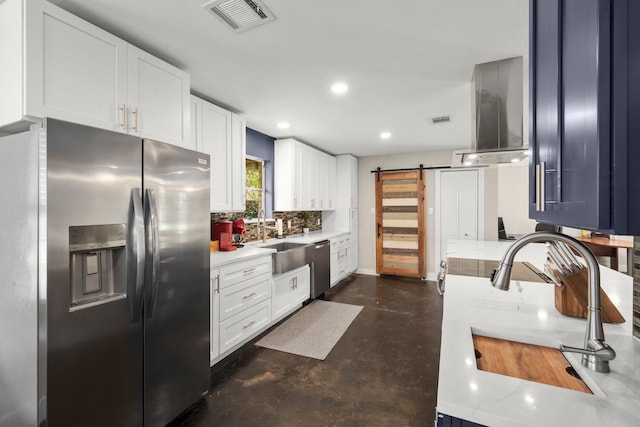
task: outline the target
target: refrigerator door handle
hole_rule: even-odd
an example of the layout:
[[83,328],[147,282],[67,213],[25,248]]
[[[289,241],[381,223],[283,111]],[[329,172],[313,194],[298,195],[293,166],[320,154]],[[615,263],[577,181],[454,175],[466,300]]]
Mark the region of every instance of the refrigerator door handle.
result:
[[153,189],[145,189],[146,197],[147,229],[147,254],[150,256],[151,262],[150,281],[147,317],[152,318],[154,314],[157,301],[158,285],[159,259],[159,233],[157,207],[155,199],[155,195]]
[[131,192],[132,212],[132,218],[130,218],[129,234],[130,244],[130,251],[132,263],[130,265],[134,268],[130,275],[135,276],[134,286],[131,290],[130,302],[132,322],[136,323],[140,321],[143,303],[144,276],[145,270],[145,261],[146,257],[145,250],[145,240],[144,213],[141,192],[141,188],[132,188]]

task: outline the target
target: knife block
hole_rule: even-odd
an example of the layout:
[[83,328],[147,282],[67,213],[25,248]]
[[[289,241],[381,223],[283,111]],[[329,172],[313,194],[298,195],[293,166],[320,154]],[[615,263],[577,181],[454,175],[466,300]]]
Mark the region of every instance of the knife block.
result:
[[[555,307],[561,314],[572,317],[587,318],[588,306],[588,270],[584,269],[579,272],[565,277],[561,281],[561,286],[555,286]],[[624,323],[625,319],[611,301],[604,290],[600,288],[601,310],[602,321],[606,323]]]

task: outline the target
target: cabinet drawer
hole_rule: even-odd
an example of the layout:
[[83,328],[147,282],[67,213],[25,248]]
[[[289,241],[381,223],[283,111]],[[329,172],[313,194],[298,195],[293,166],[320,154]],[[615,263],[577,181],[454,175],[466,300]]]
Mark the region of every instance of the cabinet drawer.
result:
[[256,258],[242,262],[240,262],[225,266],[220,268],[220,285],[221,289],[231,286],[239,282],[263,275],[272,271],[272,262],[271,253],[263,257]]
[[257,333],[269,325],[271,317],[271,305],[269,300],[262,302],[231,318],[225,321],[220,324],[220,353],[222,354],[247,338]]
[[225,287],[220,290],[220,321],[223,321],[270,297],[271,293],[271,275],[266,274]]

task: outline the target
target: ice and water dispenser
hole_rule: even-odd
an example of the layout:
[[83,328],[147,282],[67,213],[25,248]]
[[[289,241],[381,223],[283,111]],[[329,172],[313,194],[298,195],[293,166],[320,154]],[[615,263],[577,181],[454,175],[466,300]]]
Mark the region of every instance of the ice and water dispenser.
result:
[[125,224],[110,224],[108,225],[74,226],[69,227],[70,286],[71,290],[71,304],[70,311],[86,308],[120,299],[126,298],[126,235],[127,229]]

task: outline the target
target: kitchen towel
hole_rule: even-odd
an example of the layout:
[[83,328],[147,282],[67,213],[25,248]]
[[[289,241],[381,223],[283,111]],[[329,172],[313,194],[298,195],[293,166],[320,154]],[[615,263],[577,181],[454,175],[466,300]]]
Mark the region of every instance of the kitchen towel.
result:
[[363,306],[332,302],[331,301],[315,300],[295,314],[256,343],[258,346],[321,360],[324,360],[363,308]]

